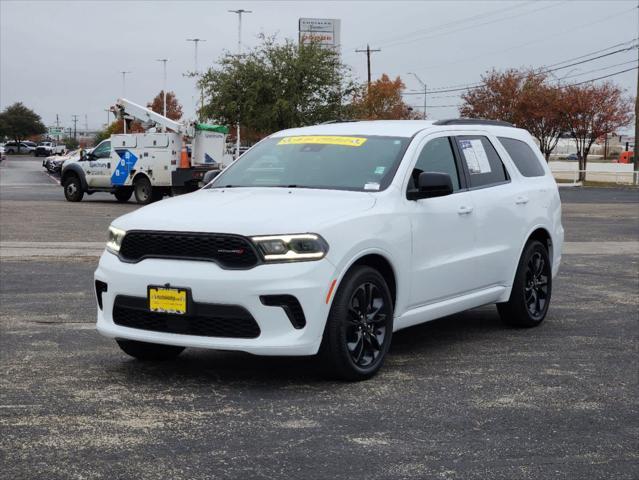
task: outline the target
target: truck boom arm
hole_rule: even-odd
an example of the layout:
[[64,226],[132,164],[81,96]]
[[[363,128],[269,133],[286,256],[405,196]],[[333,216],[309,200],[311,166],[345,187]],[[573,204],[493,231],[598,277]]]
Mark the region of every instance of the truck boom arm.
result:
[[118,118],[122,118],[127,114],[147,124],[153,123],[182,135],[192,136],[191,128],[183,123],[173,120],[153,111],[149,108],[142,106],[123,98],[116,100],[116,105],[110,108]]

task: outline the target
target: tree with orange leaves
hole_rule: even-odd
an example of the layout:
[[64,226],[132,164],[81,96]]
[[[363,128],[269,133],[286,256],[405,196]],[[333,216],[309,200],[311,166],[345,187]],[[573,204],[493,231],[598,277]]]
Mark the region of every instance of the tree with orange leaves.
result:
[[629,125],[633,118],[634,102],[631,98],[625,97],[622,89],[610,82],[597,85],[590,83],[581,85],[567,86],[563,89],[563,99],[561,107],[561,113],[564,119],[567,131],[575,141],[579,160],[580,181],[584,181],[586,177],[587,160],[591,147],[595,141],[620,128]]
[[415,119],[420,117],[402,100],[401,92],[406,87],[399,76],[393,81],[384,73],[381,78],[371,83],[368,88],[362,87],[358,93],[354,96],[351,106],[352,115],[356,118],[373,120],[410,119]]
[[[167,111],[166,117],[167,117],[173,120],[179,120],[183,114],[182,105],[178,101],[174,91],[167,91],[166,95]],[[164,91],[162,90],[151,102],[147,103],[147,107],[159,114],[163,115],[163,95]]]

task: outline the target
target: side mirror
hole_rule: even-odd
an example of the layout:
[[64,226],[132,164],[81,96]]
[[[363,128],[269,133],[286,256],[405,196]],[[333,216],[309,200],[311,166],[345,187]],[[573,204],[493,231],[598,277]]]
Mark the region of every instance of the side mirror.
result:
[[85,150],[81,150],[80,153],[80,161],[85,161],[87,158],[87,154]]
[[407,191],[407,198],[410,200],[417,200],[427,198],[437,197],[449,195],[453,192],[452,182],[449,174],[438,172],[423,172],[418,176],[417,189]]
[[209,170],[204,174],[203,179],[202,181],[205,185],[209,183],[220,174],[220,170]]

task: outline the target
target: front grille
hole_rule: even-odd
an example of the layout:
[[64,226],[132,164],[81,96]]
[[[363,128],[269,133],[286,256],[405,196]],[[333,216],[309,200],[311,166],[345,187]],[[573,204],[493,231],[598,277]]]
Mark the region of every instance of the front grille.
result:
[[256,321],[246,309],[240,306],[199,303],[193,302],[189,303],[189,313],[185,315],[168,314],[149,311],[146,298],[125,296],[120,295],[115,298],[113,313],[113,320],[115,324],[132,328],[159,332],[212,337],[241,338],[257,338],[260,334],[260,329]]
[[146,258],[188,259],[192,260],[211,261],[226,269],[248,269],[254,267],[259,262],[259,258],[253,245],[247,238],[235,235],[207,233],[143,231],[131,231],[126,233],[122,242],[119,255],[123,261],[136,262]]

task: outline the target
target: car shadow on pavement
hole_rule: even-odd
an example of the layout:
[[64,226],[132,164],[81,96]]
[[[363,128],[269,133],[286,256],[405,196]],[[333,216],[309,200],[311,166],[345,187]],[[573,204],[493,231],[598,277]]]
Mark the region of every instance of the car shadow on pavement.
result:
[[[163,362],[142,362],[126,357],[123,352],[119,358],[113,358],[106,368],[109,375],[125,377],[124,381],[139,385],[188,383],[231,384],[238,382],[244,385],[248,382],[254,387],[278,388],[284,385],[304,383],[320,384],[333,381],[325,375],[316,357],[256,356],[248,353],[188,348],[175,360]],[[460,346],[491,338],[496,332],[512,330],[501,322],[494,307],[484,307],[408,328],[395,333],[384,370],[402,367],[391,365],[403,357],[433,357],[459,350]]]

